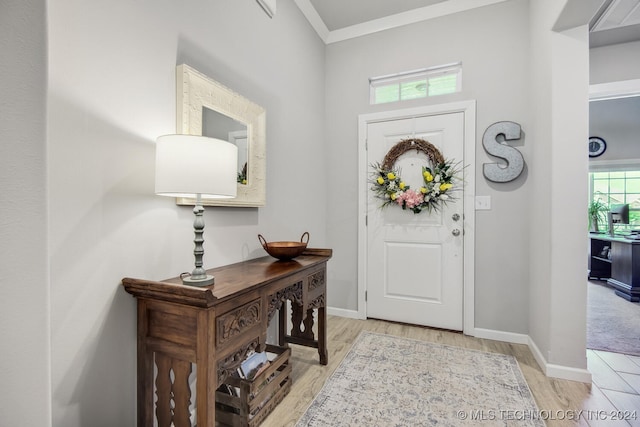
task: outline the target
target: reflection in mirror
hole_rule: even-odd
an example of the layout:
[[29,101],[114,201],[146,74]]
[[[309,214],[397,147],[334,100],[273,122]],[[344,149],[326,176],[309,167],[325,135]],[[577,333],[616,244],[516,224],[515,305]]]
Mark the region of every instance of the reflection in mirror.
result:
[[202,129],[202,135],[205,136],[229,141],[238,147],[237,182],[242,185],[248,185],[247,176],[248,144],[246,124],[231,118],[209,108],[203,106]]

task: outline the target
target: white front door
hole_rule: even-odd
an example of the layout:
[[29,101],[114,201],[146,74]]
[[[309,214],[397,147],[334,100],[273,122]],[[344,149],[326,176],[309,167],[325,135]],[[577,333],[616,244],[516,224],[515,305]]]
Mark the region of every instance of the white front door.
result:
[[[454,199],[437,211],[416,213],[393,204],[380,210],[381,200],[374,197],[373,191],[368,190],[367,203],[367,255],[366,259],[367,317],[382,319],[455,330],[463,330],[463,200],[463,183],[461,179],[455,181]],[[367,160],[369,165],[381,162],[391,147],[404,138],[424,139],[439,149],[445,159],[463,163],[464,157],[464,112],[451,113],[367,123]],[[426,154],[411,150],[398,158],[395,165],[401,172],[402,179],[415,190],[422,186],[422,166],[429,166],[429,160]]]

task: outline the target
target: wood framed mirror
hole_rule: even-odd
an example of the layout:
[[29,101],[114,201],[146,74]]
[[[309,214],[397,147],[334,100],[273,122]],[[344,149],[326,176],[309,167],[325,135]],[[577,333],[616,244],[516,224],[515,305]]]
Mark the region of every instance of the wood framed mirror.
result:
[[[229,141],[238,146],[238,180],[237,197],[233,199],[203,199],[203,206],[214,206],[260,207],[266,204],[266,113],[263,108],[184,63],[177,67],[177,133],[207,136]],[[195,199],[178,198],[176,202],[180,205],[195,205]]]

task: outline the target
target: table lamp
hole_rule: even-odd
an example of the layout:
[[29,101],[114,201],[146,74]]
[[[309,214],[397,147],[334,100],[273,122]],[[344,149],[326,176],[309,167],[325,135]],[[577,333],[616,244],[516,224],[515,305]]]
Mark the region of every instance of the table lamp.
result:
[[202,198],[235,198],[237,190],[237,147],[227,141],[201,136],[176,134],[157,137],[156,145],[156,164],[155,193],[163,196],[196,198],[196,203],[193,210],[195,217],[194,221],[195,245],[194,253],[195,261],[195,268],[191,274],[181,275],[184,284],[196,286],[206,286],[214,284],[214,277],[206,274],[203,264],[204,249],[203,244],[203,236],[204,224]]

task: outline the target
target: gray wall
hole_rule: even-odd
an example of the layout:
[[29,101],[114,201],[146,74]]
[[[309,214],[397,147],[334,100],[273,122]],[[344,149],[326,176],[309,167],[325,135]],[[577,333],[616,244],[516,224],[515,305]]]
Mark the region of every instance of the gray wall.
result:
[[[564,34],[550,32],[562,10],[563,2],[514,0],[334,44],[327,46],[327,138],[330,176],[347,176],[347,182],[357,182],[357,120],[358,114],[467,99],[477,100],[476,195],[489,195],[492,201],[492,211],[476,211],[475,238],[475,328],[532,336],[535,357],[543,364],[576,368],[575,377],[585,381],[586,292],[584,288],[584,253],[586,221],[581,206],[586,205],[586,179],[587,162],[583,147],[587,136],[588,42],[586,26]],[[389,104],[368,106],[368,78],[457,61],[463,64],[463,93],[408,102],[396,107]],[[357,187],[343,188],[340,209],[330,206],[328,213],[328,239],[336,252],[347,256],[332,263],[335,279],[331,284],[330,305],[356,311],[357,270],[354,262],[357,258]],[[490,124],[503,120],[511,120],[522,124],[524,139],[516,145],[525,158],[525,172],[509,184],[491,184],[482,175],[482,164],[495,161],[482,150],[481,139],[484,131]],[[573,375],[554,368],[552,375]],[[570,182],[567,186],[554,186],[553,182]],[[584,156],[582,161],[575,161],[577,155]]]
[[597,84],[637,79],[640,78],[640,41],[595,48],[590,50],[590,84]]
[[[527,136],[530,126],[527,97],[529,72],[528,1],[516,0],[333,44],[327,46],[327,125],[328,175],[341,177],[342,182],[357,182],[358,142],[357,126],[359,114],[470,99],[477,99],[476,194],[491,196],[492,211],[478,211],[476,216],[475,305],[476,327],[527,334],[528,330],[528,244],[529,188],[526,170],[517,180],[507,184],[491,184],[482,176],[482,163],[496,162],[485,153],[481,143],[482,134],[488,126],[497,121],[510,120],[521,124],[525,134],[524,140],[516,145],[528,162],[533,143]],[[331,204],[327,212],[329,241],[339,257],[332,260],[333,279],[330,283],[329,304],[333,306],[357,311],[357,185],[348,185],[340,189],[340,201]],[[387,74],[450,63],[459,61],[463,64],[462,93],[397,104],[369,105],[368,78]]]
[[[591,168],[609,168],[614,167],[625,168],[632,167],[636,168],[640,162],[640,96],[636,96],[640,90],[640,42],[633,42],[590,49],[590,84],[618,84],[622,82],[628,87],[634,87],[634,97],[592,101],[590,103],[589,136],[601,136],[607,143],[607,149],[603,155],[590,159]],[[629,86],[630,81],[636,82]]]
[[0,426],[46,426],[50,424],[51,393],[50,386],[49,305],[46,169],[46,111],[45,107],[47,58],[46,29],[46,0],[1,0],[0,5],[0,114],[0,337],[2,343],[0,370],[3,392],[0,401]]
[[535,141],[530,165],[532,192],[528,206],[531,212],[530,219],[529,336],[534,355],[547,361],[542,369],[550,376],[561,374],[558,367],[567,366],[575,369],[564,371],[565,378],[575,378],[585,382],[591,380],[586,368],[586,289],[585,285],[587,230],[587,219],[583,209],[587,204],[587,157],[585,151],[588,129],[588,26],[584,25],[561,33],[548,31],[555,23],[563,5],[555,0],[530,1],[531,45],[531,59],[529,100],[531,105],[532,128],[531,137]]
[[[206,210],[205,264],[215,266],[263,255],[255,236],[260,233],[271,239],[297,238],[304,230],[311,233],[311,246],[335,248],[329,275],[331,306],[355,309],[357,249],[356,186],[340,185],[338,197],[328,177],[340,176],[340,182],[356,182],[357,115],[389,108],[367,106],[367,77],[460,60],[466,68],[462,93],[425,102],[430,103],[477,99],[477,195],[491,195],[493,210],[476,216],[476,326],[530,334],[551,362],[579,367],[574,358],[581,345],[575,305],[584,302],[564,297],[575,289],[575,280],[559,281],[551,273],[534,276],[527,265],[560,268],[536,256],[553,250],[553,211],[585,204],[561,192],[550,197],[546,173],[554,139],[564,149],[559,159],[574,160],[584,145],[582,134],[557,137],[549,114],[568,114],[552,105],[550,72],[530,73],[534,60],[546,60],[550,49],[530,57],[530,35],[544,37],[551,25],[541,19],[538,33],[530,33],[530,12],[546,10],[555,0],[530,10],[527,0],[513,1],[324,47],[292,2],[280,2],[276,18],[270,21],[255,2],[197,0],[184,5],[173,2],[51,2],[47,13],[44,2],[4,0],[0,17],[0,53],[11,60],[0,62],[2,101],[0,108],[2,211],[0,226],[2,290],[0,322],[3,340],[2,378],[12,395],[0,405],[0,425],[131,426],[135,424],[135,302],[120,286],[122,276],[162,279],[190,269],[192,262],[192,211],[153,194],[154,138],[175,131],[175,66],[184,61],[267,108],[268,206],[260,209],[212,208]],[[540,170],[534,193],[529,170],[513,184],[493,187],[482,178],[480,165],[491,160],[479,146],[483,130],[498,119],[521,122],[526,138],[520,148],[528,165]],[[578,223],[567,225],[570,232],[587,229]],[[569,113],[571,128],[583,125]],[[529,215],[532,204],[542,216]]]
[[[593,162],[606,161],[616,161],[640,159],[640,97],[627,98],[595,101],[590,102],[590,112],[589,135],[602,137],[607,143],[607,151],[601,156],[589,160]],[[640,79],[640,41],[590,49],[590,84],[596,84],[613,83]],[[636,82],[635,87],[640,86]]]
[[609,160],[627,160],[634,159],[640,162],[640,96],[609,100],[594,101],[590,102],[590,115],[589,132],[590,136],[599,136],[607,142],[607,148],[604,154],[592,159],[592,161]]
[[157,136],[175,132],[175,65],[185,62],[267,109],[267,206],[263,208],[207,208],[205,212],[205,266],[213,267],[265,255],[257,239],[258,232],[270,240],[292,240],[309,230],[311,247],[326,247],[324,119],[324,46],[293,2],[279,2],[276,16],[270,20],[256,2],[231,0],[176,2],[70,0],[49,3],[49,150],[51,281],[51,322],[53,422],[54,426],[134,426],[136,382],[135,299],[123,291],[119,281],[125,276],[160,280],[193,269],[193,209],[176,206],[172,199],[154,195],[154,141]]

